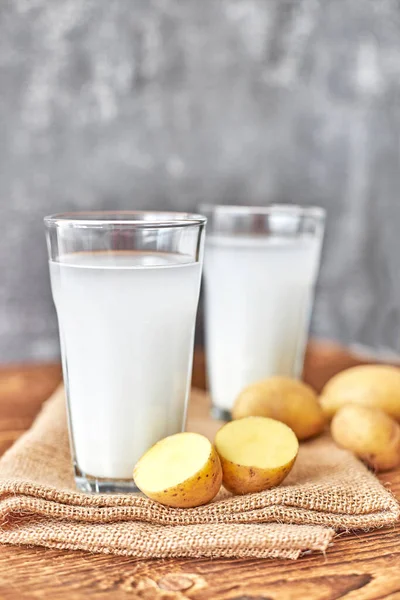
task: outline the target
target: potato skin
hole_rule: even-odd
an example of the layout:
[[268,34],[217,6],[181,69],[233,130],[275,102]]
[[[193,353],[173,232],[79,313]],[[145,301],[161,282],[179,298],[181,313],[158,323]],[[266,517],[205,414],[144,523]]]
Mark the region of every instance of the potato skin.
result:
[[232,412],[233,420],[249,416],[260,416],[272,418],[282,422],[289,426],[294,432],[299,440],[303,440],[319,434],[323,431],[326,421],[324,414],[319,404],[317,395],[311,387],[300,381],[286,377],[274,376],[262,381],[254,383],[243,390],[236,400]]
[[383,471],[392,469],[400,464],[400,426],[396,421],[377,408],[353,404],[348,404],[340,409],[333,418],[331,425],[331,431],[333,439],[338,445],[351,451],[370,466],[377,471]]
[[223,473],[223,484],[226,489],[236,495],[259,492],[279,485],[290,472],[295,462],[297,455],[290,462],[283,466],[276,469],[261,469],[253,467],[249,467],[236,464],[220,456]]
[[334,376],[323,388],[320,398],[320,403],[325,414],[329,419],[344,405],[350,403],[379,408],[398,421],[400,421],[400,368],[384,365],[361,365],[341,372]]
[[210,455],[204,467],[187,480],[176,486],[169,488],[158,493],[149,492],[144,489],[140,490],[148,497],[166,506],[180,508],[185,508],[196,507],[207,503],[213,499],[219,491],[222,483],[222,469],[219,457],[213,445],[210,454]]

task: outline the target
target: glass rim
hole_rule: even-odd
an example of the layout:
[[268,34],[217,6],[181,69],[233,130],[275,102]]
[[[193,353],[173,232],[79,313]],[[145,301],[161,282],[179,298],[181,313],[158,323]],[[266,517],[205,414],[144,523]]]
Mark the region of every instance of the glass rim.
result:
[[126,227],[142,229],[175,228],[176,227],[199,226],[203,225],[207,222],[207,218],[201,214],[169,211],[139,211],[132,210],[101,211],[83,211],[58,213],[44,217],[44,222],[46,227],[68,226],[73,227],[104,227],[117,225]]
[[224,213],[228,215],[254,215],[266,216],[278,214],[296,217],[312,217],[316,219],[325,220],[326,214],[326,210],[320,206],[312,205],[285,204],[275,203],[264,206],[227,205],[200,204],[198,210],[207,214],[214,213]]

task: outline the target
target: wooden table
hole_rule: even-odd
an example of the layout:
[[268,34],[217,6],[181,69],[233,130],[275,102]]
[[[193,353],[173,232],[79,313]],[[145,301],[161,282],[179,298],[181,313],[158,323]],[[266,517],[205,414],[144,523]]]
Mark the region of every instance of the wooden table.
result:
[[[93,597],[99,599],[183,600],[187,598],[202,600],[332,600],[342,598],[358,600],[400,599],[400,526],[395,528],[339,537],[326,555],[305,556],[297,561],[277,560],[220,560],[178,559],[146,561],[129,558],[32,548],[0,546],[0,598],[18,600],[44,598],[51,600]],[[61,371],[58,365],[0,368],[0,453],[4,452],[30,425],[41,405],[60,381]],[[312,344],[309,348],[304,376],[318,388],[334,373],[359,361],[354,357],[331,345]],[[400,470],[379,477],[400,497]],[[197,355],[195,362],[194,380],[198,385],[204,383],[202,355]],[[197,408],[195,404],[190,408],[195,418]]]

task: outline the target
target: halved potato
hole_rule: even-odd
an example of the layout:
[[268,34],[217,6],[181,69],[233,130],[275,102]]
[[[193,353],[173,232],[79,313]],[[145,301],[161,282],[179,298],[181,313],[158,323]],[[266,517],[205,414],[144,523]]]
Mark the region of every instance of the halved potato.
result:
[[282,422],[289,426],[294,432],[299,440],[303,440],[321,433],[325,426],[325,417],[315,392],[310,386],[300,381],[291,378],[280,376],[272,376],[267,379],[256,382],[244,389],[237,398],[232,411],[233,418],[237,419],[250,416],[260,416],[272,418]]
[[220,461],[215,449],[207,438],[197,433],[184,432],[167,437],[159,441],[144,454],[135,466],[133,476],[137,487],[148,497],[162,504],[173,507],[195,507],[209,502],[218,492],[221,486],[222,478],[222,471]]
[[293,466],[298,452],[299,445],[295,434],[287,425],[273,419],[262,417],[248,417],[227,423],[216,434],[215,443],[216,449],[220,458],[223,472],[223,485],[231,492],[237,494],[243,494],[261,491],[279,485],[289,473]]

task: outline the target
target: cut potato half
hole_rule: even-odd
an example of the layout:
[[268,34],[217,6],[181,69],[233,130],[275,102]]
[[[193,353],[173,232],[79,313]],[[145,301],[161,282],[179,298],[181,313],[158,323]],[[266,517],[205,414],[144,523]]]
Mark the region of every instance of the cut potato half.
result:
[[299,445],[296,435],[288,426],[271,418],[259,417],[248,417],[225,424],[216,434],[215,445],[220,458],[223,472],[223,484],[231,493],[242,494],[261,491],[279,485],[289,473],[293,466],[298,452]]
[[159,441],[145,453],[135,466],[133,475],[136,486],[148,497],[162,504],[173,507],[195,507],[209,502],[218,492],[221,486],[222,478],[222,471],[220,461],[215,449],[207,438],[197,433],[184,432],[167,437]]

